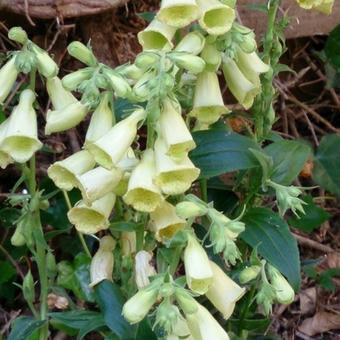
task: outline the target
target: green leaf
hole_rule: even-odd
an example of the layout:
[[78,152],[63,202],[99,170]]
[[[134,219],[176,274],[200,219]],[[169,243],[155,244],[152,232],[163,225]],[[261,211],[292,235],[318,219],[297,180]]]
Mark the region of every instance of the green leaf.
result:
[[112,231],[127,232],[131,232],[139,230],[141,228],[142,224],[133,222],[120,221],[118,222],[114,222],[110,223],[110,227],[109,227]]
[[93,319],[100,319],[104,320],[102,315],[100,313],[92,311],[78,310],[72,310],[74,311],[62,312],[55,312],[49,313],[49,315],[52,319],[57,321],[68,327],[75,329],[81,329],[85,328],[88,323]]
[[1,272],[0,279],[0,284],[2,284],[8,281],[14,277],[16,273],[16,271],[12,265],[8,262],[2,261],[0,261],[0,274]]
[[261,166],[262,170],[262,185],[264,185],[269,178],[273,168],[273,160],[271,156],[269,156],[262,151],[253,149],[251,148],[250,150],[256,159],[257,159]]
[[240,322],[242,322],[242,329],[250,331],[265,332],[271,322],[271,320],[267,318],[263,319],[245,319],[241,321],[238,319],[231,319],[229,320],[231,324],[237,328]]
[[273,171],[271,175],[271,179],[275,182],[284,185],[290,185],[294,179],[298,176],[303,167],[305,163],[311,155],[311,149],[306,143],[299,141],[284,140],[277,142],[271,144],[264,149],[267,154],[272,157],[274,163],[273,166]]
[[17,318],[16,318],[13,323],[11,332],[8,337],[7,340],[27,340],[32,333],[46,323],[46,320],[37,320],[32,317],[22,316]]
[[148,319],[146,317],[145,319],[141,321],[138,325],[137,333],[136,335],[136,339],[141,340],[156,340],[158,339],[156,335],[152,330],[151,326]]
[[333,64],[335,68],[340,69],[340,25],[338,25],[331,31],[326,42],[325,47],[325,53],[329,61]]
[[119,286],[107,280],[105,280],[95,286],[95,292],[96,300],[104,316],[105,321],[107,326],[118,336],[122,339],[126,340],[131,339],[135,339],[135,327],[130,325],[124,318],[122,315],[122,308],[125,301],[120,290]]
[[245,215],[242,220],[246,225],[246,229],[240,236],[244,241],[254,248],[256,245],[259,254],[273,265],[286,276],[290,283],[297,292],[300,286],[300,264],[299,253],[296,240],[291,233],[287,224],[279,215],[266,208],[251,208]]
[[317,150],[314,160],[315,160],[313,172],[313,178],[317,184],[334,194],[340,196],[340,159],[339,155],[340,145],[340,136],[334,134],[330,134],[323,137]]
[[101,316],[94,318],[90,319],[86,325],[82,328],[79,331],[77,338],[77,340],[81,340],[89,333],[105,326],[106,326],[105,320],[104,320],[102,316]]
[[224,173],[231,172],[243,169],[247,169],[257,167],[258,163],[252,154],[249,150],[250,148],[259,149],[258,145],[254,141],[247,137],[234,133],[218,130],[209,130],[194,132],[193,136],[197,146],[190,154],[191,159],[197,167],[201,169],[201,177],[208,178],[220,175]]
[[287,221],[289,225],[308,233],[312,232],[315,229],[330,218],[332,216],[328,212],[323,209],[315,204],[311,196],[305,196],[301,198],[308,204],[303,206],[304,208],[305,214],[301,214],[299,218],[294,216]]

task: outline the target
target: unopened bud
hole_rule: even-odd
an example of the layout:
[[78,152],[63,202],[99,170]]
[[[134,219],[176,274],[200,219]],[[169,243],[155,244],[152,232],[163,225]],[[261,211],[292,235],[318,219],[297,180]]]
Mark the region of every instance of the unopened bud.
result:
[[89,66],[94,66],[97,64],[97,60],[93,53],[91,49],[87,47],[82,43],[78,41],[73,41],[75,42],[70,43],[67,49],[69,54],[83,63]]
[[179,217],[184,218],[186,219],[191,218],[202,216],[206,214],[208,210],[205,206],[192,202],[186,201],[185,201],[178,203],[176,206],[176,212]]
[[28,38],[27,33],[20,27],[12,27],[8,32],[8,38],[21,44],[25,44],[27,42]]
[[197,304],[196,300],[192,297],[192,295],[183,288],[178,288],[175,290],[175,294],[176,300],[181,308],[185,314],[192,314],[196,312],[197,310]]
[[239,280],[241,284],[244,284],[249,282],[256,278],[259,274],[261,270],[261,267],[256,265],[248,267],[247,267],[241,271],[240,275],[239,276]]
[[28,302],[31,303],[33,303],[35,299],[34,282],[33,277],[30,270],[29,270],[25,276],[24,278],[22,287],[24,299]]

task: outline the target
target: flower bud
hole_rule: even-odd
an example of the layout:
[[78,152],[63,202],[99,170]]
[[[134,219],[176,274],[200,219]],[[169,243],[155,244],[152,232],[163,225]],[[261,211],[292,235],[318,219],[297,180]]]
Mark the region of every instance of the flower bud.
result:
[[160,133],[163,138],[166,145],[167,150],[166,154],[175,159],[179,160],[185,156],[188,152],[196,147],[196,145],[181,115],[181,113],[176,110],[174,106],[177,103],[172,103],[170,99],[166,99],[163,103],[161,114],[159,119],[160,129]]
[[131,65],[126,64],[120,71],[120,73],[122,76],[135,81],[141,78],[144,72],[143,71],[143,70],[138,67],[134,64],[129,64]]
[[242,288],[236,284],[233,280],[230,279],[218,265],[211,261],[210,260],[210,264],[213,272],[213,281],[206,294],[207,297],[211,302],[222,314],[224,319],[229,319],[233,312],[237,301],[242,298],[245,293],[245,288]]
[[21,72],[28,74],[31,70],[35,68],[37,60],[35,55],[34,53],[27,50],[22,50],[16,54],[15,61],[16,68]]
[[177,320],[177,321],[174,326],[173,332],[166,337],[165,340],[178,340],[182,339],[189,340],[194,340],[194,339],[191,334],[187,324],[186,320],[181,317],[180,316]]
[[197,56],[196,55],[200,54],[203,49],[205,43],[205,39],[203,35],[199,32],[197,31],[193,31],[185,35],[177,45],[175,49],[175,51],[180,52],[191,53],[189,54]]
[[212,283],[213,279],[213,274],[210,263],[209,259],[205,251],[194,236],[188,233],[188,242],[186,247],[184,251],[184,263],[186,275],[187,284],[191,290],[199,294],[204,294],[208,291],[209,287]]
[[78,41],[74,41],[68,45],[67,49],[69,54],[80,61],[88,66],[95,66],[97,63],[96,57],[94,55],[91,49],[86,46],[82,43]]
[[210,43],[206,42],[201,54],[201,58],[205,61],[206,65],[205,70],[211,72],[215,72],[219,69],[222,59],[222,52],[218,51],[215,43]]
[[197,0],[197,3],[202,13],[199,23],[202,28],[212,35],[220,35],[224,34],[230,30],[232,26],[233,22],[235,18],[235,13],[234,9],[228,6],[223,4],[217,0]]
[[157,330],[158,329],[165,333],[166,334],[171,334],[178,320],[181,316],[178,307],[173,305],[169,300],[170,299],[164,299],[162,303],[157,307],[156,318],[156,319],[155,323],[153,327]]
[[106,77],[108,82],[111,86],[115,93],[115,96],[125,98],[130,94],[131,90],[129,83],[120,75],[116,72],[108,68],[104,68],[104,73]]
[[25,276],[23,280],[23,282],[22,289],[24,298],[27,302],[31,304],[34,302],[35,298],[34,282],[33,277],[30,270],[29,270]]
[[190,293],[183,288],[176,288],[175,291],[175,297],[178,304],[185,314],[191,314],[196,313],[198,309],[196,300],[194,299]]
[[1,145],[1,149],[17,162],[22,163],[26,162],[32,157],[34,153],[42,147],[42,143],[38,140],[37,131],[37,119],[35,111],[33,107],[33,103],[35,99],[35,95],[31,90],[27,89],[20,94],[19,104],[14,109],[10,117],[6,131],[6,133]]
[[53,181],[58,188],[68,191],[71,190],[78,185],[77,176],[82,174],[90,170],[95,166],[95,162],[91,154],[87,151],[83,150],[76,153],[61,161],[57,161],[49,167],[47,171],[49,176]]
[[158,54],[151,52],[142,52],[136,57],[135,61],[135,65],[139,68],[143,70],[146,70],[150,68],[151,67],[153,67],[159,62],[160,58]]
[[104,196],[96,201],[92,202],[91,206],[86,205],[83,201],[79,201],[68,213],[67,215],[71,223],[75,225],[76,229],[80,232],[86,234],[93,234],[101,230],[107,229],[109,225],[108,219],[112,210],[114,206],[116,197],[113,193],[109,193]]
[[149,227],[155,234],[156,240],[164,242],[169,240],[176,234],[178,230],[183,229],[186,225],[186,221],[178,217],[176,213],[176,208],[171,204],[164,200],[154,211],[150,213],[150,220]]
[[256,301],[259,306],[262,306],[264,311],[265,315],[269,315],[271,313],[272,309],[272,304],[274,303],[275,295],[275,290],[272,285],[267,282],[262,282],[261,287],[256,296]]
[[92,259],[90,268],[90,272],[91,282],[88,286],[93,287],[102,281],[107,280],[112,281],[112,277],[114,262],[113,250],[114,250],[116,242],[111,236],[108,235],[101,238],[99,248],[96,253]]
[[18,75],[18,71],[15,65],[15,61],[16,57],[14,55],[10,60],[5,63],[0,70],[0,104],[3,104],[10,92],[16,80]]
[[172,40],[176,32],[176,28],[168,25],[160,21],[155,18],[151,22],[144,30],[139,32],[137,36],[139,44],[143,47],[143,50],[170,50],[173,46]]
[[239,280],[241,284],[244,284],[249,282],[256,278],[259,274],[261,270],[261,267],[257,265],[252,265],[254,266],[247,267],[241,271],[241,272],[239,275]]
[[77,102],[77,100],[73,95],[72,93],[68,91],[64,88],[61,80],[57,77],[52,77],[54,78],[48,78],[46,81],[46,88],[53,107],[55,110],[59,110],[63,109],[69,105],[70,105]]
[[80,87],[82,83],[91,78],[93,74],[93,69],[89,67],[81,69],[80,69],[67,75],[63,77],[62,82],[63,87],[68,90],[71,91],[76,90]]
[[28,41],[28,37],[26,32],[20,27],[12,27],[8,32],[8,38],[19,43],[23,45]]
[[15,231],[12,236],[10,240],[12,245],[16,247],[24,246],[26,243],[25,234],[24,236],[24,231],[25,223],[26,225],[25,219],[22,219],[17,223]]
[[95,142],[85,146],[92,154],[98,164],[108,169],[115,167],[120,160],[124,157],[136,136],[137,130],[137,125],[139,121],[145,118],[145,111],[142,109],[138,109],[129,116],[115,125],[104,135]]
[[157,17],[160,21],[177,28],[182,28],[188,25],[192,22],[198,19],[200,15],[200,11],[197,5],[195,0],[162,0],[160,9],[157,15]]
[[54,279],[57,274],[57,267],[56,260],[54,254],[50,251],[48,251],[46,255],[46,264],[47,276],[52,279]]
[[144,153],[141,161],[132,172],[131,175],[128,186],[128,190],[123,198],[126,204],[132,205],[134,209],[144,212],[151,212],[155,210],[160,204],[162,202],[163,198],[159,189],[154,183],[155,173],[155,167],[154,154],[151,149],[147,149]]
[[136,254],[135,259],[135,279],[138,289],[142,289],[148,286],[150,283],[149,277],[152,276],[156,275],[157,273],[153,265],[149,264],[152,260],[152,255],[149,253],[143,250],[141,250]]
[[190,72],[190,73],[197,74],[203,71],[205,67],[205,63],[203,59],[197,56],[193,55],[183,52],[174,52],[170,54],[170,56],[171,60],[179,67],[184,69]]
[[191,202],[187,201],[179,202],[176,206],[176,212],[178,216],[185,219],[194,218],[201,216],[203,216],[207,213],[208,209],[205,206],[201,205]]
[[31,48],[35,55],[37,59],[37,66],[39,73],[43,75],[44,77],[49,78],[55,77],[58,73],[59,69],[57,65],[54,61],[49,55],[48,53],[33,43],[32,42]]
[[152,79],[155,79],[156,73],[154,70],[150,70],[142,75],[140,79],[137,81],[133,87],[133,94],[137,97],[139,101],[147,101],[150,95],[150,82],[152,82]]
[[1,147],[2,142],[6,135],[7,128],[9,123],[9,118],[8,118],[0,124],[0,166],[3,170],[4,169],[10,164],[14,162],[13,160],[8,153],[2,150]]

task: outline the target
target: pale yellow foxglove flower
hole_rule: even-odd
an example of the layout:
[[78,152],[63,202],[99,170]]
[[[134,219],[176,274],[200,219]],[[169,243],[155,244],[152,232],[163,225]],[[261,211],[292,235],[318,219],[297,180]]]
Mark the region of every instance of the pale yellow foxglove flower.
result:
[[29,89],[25,89],[20,95],[19,103],[14,109],[9,119],[4,139],[1,144],[1,149],[17,162],[22,163],[26,162],[32,157],[34,153],[42,147],[42,143],[38,140],[37,121],[36,113],[33,107],[33,105],[35,98],[35,94]]
[[176,207],[164,200],[154,211],[150,213],[150,218],[149,227],[155,234],[156,239],[163,242],[171,239],[175,235],[178,230],[183,229],[186,225],[186,220],[182,219],[176,215]]
[[83,200],[86,204],[90,204],[95,201],[104,196],[115,189],[119,183],[122,178],[123,174],[122,170],[115,168],[108,170],[100,166],[81,174],[77,176],[77,186],[81,191]]
[[176,32],[176,28],[168,25],[165,23],[159,21],[158,19],[154,18],[148,26],[142,31],[138,32],[138,40],[139,44],[143,47],[143,50],[172,50],[173,46],[172,40]]
[[108,193],[108,194],[96,201],[92,202],[91,206],[86,205],[83,201],[79,201],[67,214],[70,221],[75,227],[79,232],[86,234],[93,234],[101,230],[107,229],[109,225],[109,221],[108,219],[114,206],[116,198],[113,193]]
[[222,115],[231,112],[225,107],[219,83],[218,78],[215,72],[203,72],[198,75],[196,83],[194,99],[193,108],[191,112],[190,111],[190,116],[196,117],[201,123],[206,124],[212,124],[216,122]]
[[209,259],[205,251],[198,241],[194,235],[188,234],[188,242],[186,247],[184,251],[184,263],[186,276],[186,280],[189,288],[196,293],[201,294],[205,294],[208,290],[213,281],[213,271],[212,271]]
[[131,171],[135,168],[139,161],[135,155],[135,154],[132,148],[130,147],[129,147],[126,153],[121,160],[117,163],[117,167],[123,170],[124,171]]
[[198,31],[194,31],[185,35],[177,45],[174,50],[180,52],[184,52],[189,53],[193,55],[197,55],[200,54],[203,49],[205,45],[205,39],[203,35],[199,32]]
[[223,4],[217,0],[197,0],[197,4],[198,4],[201,10],[202,14],[199,23],[202,28],[212,35],[220,35],[224,34],[230,30],[235,19],[235,13],[234,9],[228,6]]
[[255,97],[259,93],[260,89],[246,78],[241,71],[235,62],[230,58],[226,58],[223,62],[223,72],[229,89],[233,95],[238,101],[245,109],[249,109],[253,104]]
[[4,64],[0,70],[0,104],[4,104],[3,103],[9,94],[16,80],[18,75],[18,71],[15,65],[15,56],[8,61]]
[[136,254],[135,259],[135,279],[138,289],[142,289],[146,287],[150,284],[150,280],[149,277],[152,276],[156,275],[157,273],[154,267],[150,262],[152,261],[152,254],[146,251],[142,250]]
[[6,134],[7,129],[9,122],[9,118],[8,118],[0,124],[0,166],[3,170],[4,169],[10,164],[14,162],[10,155],[6,152],[2,150],[1,149],[1,144]]
[[179,340],[183,339],[188,340],[195,340],[190,331],[186,320],[182,318],[178,318],[173,330],[173,333],[165,338],[167,340]]
[[167,154],[171,157],[176,159],[180,159],[184,157],[188,152],[196,147],[196,145],[189,130],[186,125],[180,112],[176,110],[174,105],[178,105],[174,102],[174,103],[169,99],[163,100],[163,105],[160,116],[159,121],[160,134],[161,134],[167,147]]
[[334,0],[297,0],[297,2],[299,5],[301,7],[308,10],[313,9],[314,9],[325,14],[331,14],[334,3]]
[[206,42],[203,51],[202,49],[201,58],[205,61],[206,65],[205,69],[206,71],[215,72],[218,70],[221,64],[222,60],[222,52],[218,51],[215,43],[210,43]]
[[123,256],[127,256],[135,253],[136,251],[136,232],[132,231],[134,232],[122,232],[121,235],[121,246],[122,254]]
[[219,323],[217,322],[207,309],[198,303],[197,302],[198,309],[196,313],[186,315],[186,318],[189,329],[194,339],[205,340],[229,340],[229,336]]
[[106,91],[102,96],[101,100],[98,106],[91,116],[89,127],[88,127],[85,139],[85,145],[96,141],[104,135],[111,129],[114,122],[114,114],[111,109],[109,103],[110,93]]
[[34,44],[31,44],[32,51],[33,51],[36,57],[37,61],[37,67],[40,74],[47,78],[51,78],[55,77],[58,73],[59,69],[57,65],[54,61],[45,50],[42,49],[38,46]]
[[232,314],[234,310],[236,302],[245,294],[245,289],[236,284],[232,279],[230,279],[218,265],[211,261],[210,260],[210,264],[213,272],[213,281],[206,294],[205,294],[214,306],[222,313],[223,317],[227,320]]
[[200,17],[200,10],[197,5],[195,0],[162,0],[160,9],[156,17],[161,21],[169,25],[174,27],[181,28],[186,26]]
[[153,150],[149,149],[144,151],[142,159],[140,162],[132,172],[130,177],[128,186],[128,190],[123,197],[125,204],[132,205],[134,209],[144,212],[152,212],[159,206],[163,199],[162,195],[159,188],[154,184],[155,172],[155,163]]
[[144,119],[146,112],[142,109],[138,109],[129,116],[115,125],[104,135],[95,142],[85,146],[93,155],[97,163],[108,169],[115,167],[120,160],[124,157],[136,136],[138,122]]
[[52,78],[48,78],[46,81],[46,88],[53,107],[55,110],[59,110],[63,109],[69,105],[77,102],[77,100],[70,91],[66,90],[63,86],[62,82],[58,77],[54,77]]
[[48,168],[48,175],[53,181],[58,188],[68,191],[71,190],[78,185],[77,176],[82,174],[92,169],[95,165],[94,159],[90,153],[86,150],[82,150],[72,155],[61,161],[57,161]]
[[167,148],[163,139],[158,137],[155,143],[156,176],[156,183],[164,194],[175,195],[181,194],[188,190],[191,186],[193,182],[197,179],[200,173],[200,169],[196,168],[187,155],[178,161],[173,160],[170,156],[167,155]]
[[114,260],[113,251],[115,247],[116,241],[110,236],[108,235],[101,238],[99,248],[96,253],[91,260],[90,273],[91,282],[88,286],[93,287],[102,281],[105,280],[113,281],[112,277],[114,264]]

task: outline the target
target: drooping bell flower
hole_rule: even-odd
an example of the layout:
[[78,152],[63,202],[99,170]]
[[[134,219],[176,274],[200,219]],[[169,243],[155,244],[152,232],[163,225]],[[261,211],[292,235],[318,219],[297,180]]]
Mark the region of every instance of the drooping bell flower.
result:
[[120,160],[124,157],[136,136],[138,122],[145,118],[145,111],[142,109],[138,109],[129,116],[115,125],[104,135],[95,142],[85,146],[92,154],[98,164],[108,169],[115,167]]
[[157,15],[157,17],[160,21],[177,28],[182,28],[188,25],[192,22],[196,20],[200,17],[200,10],[197,5],[195,0],[162,0],[160,9]]
[[200,171],[198,168],[197,169],[186,154],[185,156],[178,161],[173,160],[170,156],[167,155],[167,148],[165,143],[162,138],[157,138],[155,145],[156,175],[156,183],[163,193],[170,195],[176,195],[181,194],[188,190],[191,186],[194,181],[198,178]]
[[150,280],[149,277],[152,276],[156,275],[157,273],[153,265],[149,263],[152,261],[152,256],[149,252],[142,250],[136,254],[135,259],[135,279],[138,289],[142,289],[146,287],[150,284]]
[[205,39],[203,35],[199,32],[198,31],[194,31],[185,35],[177,45],[174,50],[174,51],[183,52],[189,53],[193,55],[197,55],[200,54],[203,49],[205,45]]
[[115,247],[116,241],[110,236],[108,235],[101,238],[99,248],[96,253],[93,257],[91,261],[90,272],[91,282],[88,286],[93,287],[102,281],[105,280],[113,281],[112,277],[114,264],[114,260],[113,251]]
[[125,204],[132,205],[134,209],[144,212],[152,212],[159,206],[163,199],[162,195],[159,188],[154,184],[155,172],[155,163],[153,150],[148,149],[144,151],[142,159],[140,162],[132,172],[129,180],[128,189],[126,193],[123,197]]
[[230,30],[235,19],[235,13],[234,9],[224,4],[217,0],[197,0],[197,4],[198,4],[202,13],[201,17],[199,21],[200,26],[211,35],[221,35],[226,33]]
[[38,46],[33,43],[30,46],[32,50],[36,57],[37,63],[37,67],[40,74],[47,78],[52,78],[56,76],[58,74],[59,70],[58,66],[45,50],[42,49]]
[[160,21],[155,17],[148,26],[142,31],[138,32],[138,40],[139,44],[143,47],[143,50],[170,50],[173,46],[172,40],[176,32],[176,28],[168,25]]
[[25,89],[20,95],[19,103],[14,109],[9,119],[4,139],[1,144],[1,149],[17,162],[22,163],[26,162],[32,157],[34,153],[42,147],[42,143],[38,140],[37,121],[36,113],[33,107],[33,105],[35,98],[35,94],[29,89]]
[[70,209],[67,215],[70,221],[75,227],[79,232],[86,234],[92,234],[96,233],[101,230],[107,229],[109,225],[109,221],[108,219],[114,206],[116,198],[113,193],[109,193],[104,196],[96,201],[92,202],[91,206],[86,205],[84,201],[80,201],[71,209]]
[[197,74],[203,71],[205,67],[205,61],[201,58],[192,54],[184,52],[171,52],[173,53],[169,54],[169,58],[175,63],[175,65],[183,69],[188,71],[193,74]]
[[72,155],[61,161],[57,161],[48,168],[48,175],[53,181],[58,188],[68,191],[71,190],[78,185],[77,176],[82,174],[92,169],[95,165],[94,159],[90,153],[86,150],[82,150]]
[[222,94],[220,88],[219,82],[217,76],[215,72],[203,72],[198,75],[196,83],[194,100],[193,107],[192,111],[190,112],[190,116],[196,117],[201,123],[206,124],[212,124],[216,122],[222,115],[230,112],[225,106],[223,100]]
[[0,166],[3,170],[4,169],[10,164],[14,162],[10,155],[6,152],[1,149],[1,145],[4,138],[6,134],[7,129],[9,122],[9,118],[8,118],[0,124]]
[[13,56],[10,60],[5,63],[0,70],[0,104],[3,104],[10,92],[16,80],[18,75],[18,71],[15,65],[15,56]]
[[155,234],[156,240],[164,242],[171,239],[175,235],[178,230],[183,229],[186,225],[186,221],[183,219],[177,216],[175,207],[167,201],[163,201],[154,211],[150,213],[150,218],[149,227]]

